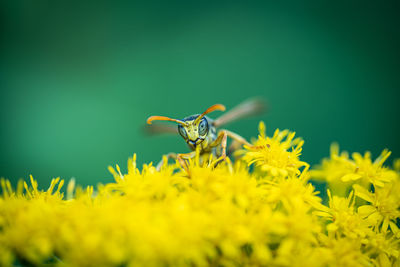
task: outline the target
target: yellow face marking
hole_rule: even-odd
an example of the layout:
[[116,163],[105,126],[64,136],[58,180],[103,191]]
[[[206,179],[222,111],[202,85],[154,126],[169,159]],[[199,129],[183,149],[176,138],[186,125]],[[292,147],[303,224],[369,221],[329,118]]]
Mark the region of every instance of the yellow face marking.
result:
[[199,136],[198,129],[198,123],[194,122],[196,121],[194,120],[190,121],[186,121],[186,124],[188,124],[183,127],[185,128],[188,138],[188,140],[195,141],[196,141],[196,144],[200,143],[203,140],[199,140],[202,138]]

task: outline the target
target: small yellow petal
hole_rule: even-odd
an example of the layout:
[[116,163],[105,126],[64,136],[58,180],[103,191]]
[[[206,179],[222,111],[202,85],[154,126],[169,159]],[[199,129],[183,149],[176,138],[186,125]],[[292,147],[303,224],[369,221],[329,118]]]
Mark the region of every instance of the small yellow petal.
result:
[[355,191],[355,195],[371,203],[373,202],[373,199],[370,192],[368,192],[365,188],[361,186],[356,184],[357,185],[353,185],[353,187]]
[[355,173],[350,173],[345,175],[340,179],[344,182],[352,181],[360,179],[363,176]]
[[362,217],[366,217],[373,213],[374,212],[376,212],[376,208],[370,205],[363,205],[358,208],[358,212]]

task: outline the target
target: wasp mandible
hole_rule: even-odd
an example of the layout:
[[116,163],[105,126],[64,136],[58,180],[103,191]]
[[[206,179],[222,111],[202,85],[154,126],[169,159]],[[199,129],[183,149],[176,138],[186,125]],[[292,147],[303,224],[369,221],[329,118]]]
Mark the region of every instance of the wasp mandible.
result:
[[[221,126],[233,121],[246,117],[260,113],[264,108],[264,102],[259,99],[250,99],[240,104],[225,114],[214,120],[205,115],[215,111],[225,111],[225,106],[221,104],[216,104],[209,107],[202,113],[189,116],[181,120],[162,116],[150,116],[147,120],[147,125],[157,120],[177,122],[178,126],[178,131],[193,152],[187,153],[171,153],[167,154],[167,158],[173,158],[177,159],[183,168],[187,171],[187,166],[185,160],[192,158],[196,155],[196,149],[202,155],[211,154],[218,159],[217,162],[225,159],[227,155],[227,138],[230,137],[233,141],[231,147],[236,148],[238,144],[243,145],[252,146],[245,138],[231,131],[224,129],[216,130]],[[167,132],[177,131],[164,127],[160,127],[158,131]],[[158,171],[161,168],[163,160],[157,166]],[[152,132],[158,132],[155,128]]]

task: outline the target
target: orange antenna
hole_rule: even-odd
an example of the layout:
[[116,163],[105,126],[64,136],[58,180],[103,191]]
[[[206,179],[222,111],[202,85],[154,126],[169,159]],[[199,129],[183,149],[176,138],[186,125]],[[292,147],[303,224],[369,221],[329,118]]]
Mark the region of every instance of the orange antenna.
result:
[[148,123],[146,124],[152,124],[152,121],[157,120],[167,121],[171,121],[176,122],[183,125],[186,125],[186,123],[180,120],[174,119],[168,117],[162,116],[152,116],[148,118],[146,122]]
[[210,107],[199,116],[196,118],[195,123],[198,123],[201,119],[203,117],[207,114],[216,110],[226,111],[224,110],[226,109],[224,105],[220,104],[215,104]]

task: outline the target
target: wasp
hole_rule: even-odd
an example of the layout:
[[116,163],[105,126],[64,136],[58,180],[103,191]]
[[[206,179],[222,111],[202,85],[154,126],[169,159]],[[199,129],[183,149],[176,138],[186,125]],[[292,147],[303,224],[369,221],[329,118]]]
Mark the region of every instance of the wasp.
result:
[[[264,102],[259,99],[250,99],[240,104],[228,112],[214,120],[205,115],[215,111],[226,111],[225,105],[219,104],[215,104],[206,109],[203,113],[189,116],[181,120],[171,118],[164,116],[150,116],[147,120],[147,124],[152,124],[153,121],[170,121],[178,124],[178,132],[188,145],[192,151],[189,153],[171,153],[167,154],[167,159],[172,158],[177,159],[182,167],[187,171],[186,160],[195,157],[198,152],[200,156],[212,154],[217,163],[227,158],[227,137],[231,138],[233,141],[230,148],[236,149],[241,145],[252,146],[245,138],[233,132],[226,129],[217,129],[233,121],[261,113],[264,109]],[[159,125],[159,128],[155,127],[151,132],[176,132],[176,128],[174,129]],[[158,171],[163,164],[163,159],[157,166]]]

